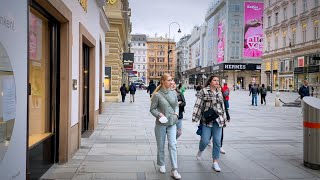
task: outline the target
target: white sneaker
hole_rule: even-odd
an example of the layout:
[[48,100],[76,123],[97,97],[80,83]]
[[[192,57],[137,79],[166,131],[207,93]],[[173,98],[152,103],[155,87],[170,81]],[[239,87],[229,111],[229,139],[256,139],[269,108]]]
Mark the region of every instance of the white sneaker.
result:
[[223,154],[225,154],[226,153],[224,149],[221,147],[220,149],[220,153]]
[[201,151],[199,150],[196,156],[197,161],[198,160],[201,160],[201,156],[203,152],[204,151]]
[[160,166],[159,170],[161,174],[162,173],[165,174],[166,173],[166,169],[165,166]]
[[178,170],[173,170],[175,171],[171,171],[171,176],[175,178],[173,179],[181,179],[181,175],[176,171]]
[[215,161],[212,165],[212,167],[215,171],[220,172],[221,170],[221,168],[220,168],[218,163],[216,162]]

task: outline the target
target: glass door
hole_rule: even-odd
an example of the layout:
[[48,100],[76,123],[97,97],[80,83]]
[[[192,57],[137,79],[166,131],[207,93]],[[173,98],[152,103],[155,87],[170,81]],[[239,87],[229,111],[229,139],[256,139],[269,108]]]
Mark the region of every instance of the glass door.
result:
[[89,128],[89,59],[90,55],[89,53],[90,49],[87,45],[83,44],[83,82],[83,100],[82,98],[83,105],[82,125],[82,134],[88,130]]

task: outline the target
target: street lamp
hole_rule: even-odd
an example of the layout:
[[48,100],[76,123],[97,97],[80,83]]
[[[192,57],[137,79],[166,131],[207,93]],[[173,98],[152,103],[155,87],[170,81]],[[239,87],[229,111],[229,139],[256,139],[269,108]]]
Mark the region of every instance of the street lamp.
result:
[[180,27],[179,23],[175,22],[171,22],[169,25],[169,29],[168,44],[168,56],[167,54],[168,58],[167,61],[168,59],[168,74],[169,72],[170,67],[169,60],[169,55],[172,51],[173,50],[169,48],[169,46],[170,40],[169,42],[170,38],[170,26],[173,24],[177,24],[179,26],[178,33],[181,33]]

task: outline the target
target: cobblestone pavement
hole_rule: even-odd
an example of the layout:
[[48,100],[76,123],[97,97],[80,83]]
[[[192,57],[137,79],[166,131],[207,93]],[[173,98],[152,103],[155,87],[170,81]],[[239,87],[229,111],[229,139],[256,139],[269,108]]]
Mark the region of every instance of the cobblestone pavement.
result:
[[[311,170],[303,166],[303,133],[301,108],[295,107],[275,107],[275,93],[267,94],[267,105],[251,106],[251,98],[248,91],[230,91],[230,109],[231,121],[224,130],[224,143],[223,147],[226,151],[219,161],[222,171],[218,173],[212,170],[211,147],[206,148],[201,160],[196,160],[195,156],[198,149],[199,137],[195,133],[198,125],[191,122],[191,115],[195,99],[195,90],[187,90],[185,94],[187,102],[183,123],[183,133],[178,142],[178,170],[184,180],[212,179],[217,180],[228,179],[232,180],[243,179],[302,179],[313,180],[320,179],[320,171]],[[170,163],[166,152],[167,174],[160,174],[156,165],[156,144],[154,134],[154,119],[149,112],[150,99],[146,91],[138,90],[136,96],[136,102],[130,104],[128,95],[125,103],[104,103],[104,114],[99,115],[99,125],[89,138],[82,138],[82,146],[68,163],[60,165],[56,164],[41,178],[45,179],[109,179],[126,179],[130,180],[153,179],[170,179]],[[294,101],[298,97],[298,93],[281,93],[280,98],[286,102]]]

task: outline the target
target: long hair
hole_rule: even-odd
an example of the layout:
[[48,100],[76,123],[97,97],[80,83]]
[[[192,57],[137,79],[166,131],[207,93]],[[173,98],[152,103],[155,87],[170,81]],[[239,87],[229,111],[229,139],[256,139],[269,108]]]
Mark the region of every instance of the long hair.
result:
[[211,82],[213,79],[213,78],[217,77],[215,78],[220,78],[218,76],[214,75],[213,75],[208,78],[210,79],[208,79],[205,87],[209,86]]
[[152,96],[153,98],[153,95],[157,93],[162,87],[163,83],[162,81],[164,81],[168,79],[170,76],[171,78],[171,75],[167,73],[166,73],[162,75],[160,79],[160,85],[158,86],[157,87],[153,93]]

